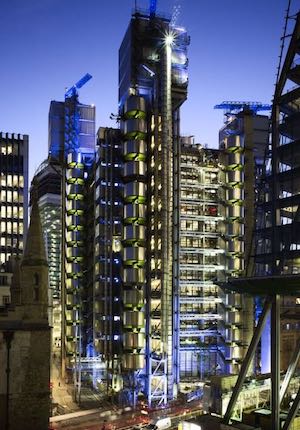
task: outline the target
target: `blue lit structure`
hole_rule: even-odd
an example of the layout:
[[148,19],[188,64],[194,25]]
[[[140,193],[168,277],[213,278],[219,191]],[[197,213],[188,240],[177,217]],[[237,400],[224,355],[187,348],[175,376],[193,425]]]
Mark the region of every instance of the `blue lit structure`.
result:
[[[150,2],[150,13],[135,11],[120,48],[119,79],[119,116],[123,142],[123,174],[122,243],[121,298],[124,306],[121,318],[123,325],[123,335],[121,339],[123,352],[120,368],[123,380],[123,397],[127,403],[135,404],[142,395],[149,404],[165,404],[177,395],[179,379],[178,364],[178,340],[174,333],[178,331],[179,319],[178,311],[173,313],[172,309],[178,309],[178,291],[179,287],[178,270],[178,252],[173,240],[179,241],[179,226],[174,221],[174,209],[178,217],[179,205],[178,189],[179,175],[179,110],[187,95],[187,46],[190,40],[185,30],[171,26],[171,21],[156,14],[156,2]],[[173,34],[172,42],[166,37]]]
[[270,111],[272,106],[268,104],[264,104],[260,102],[240,101],[223,101],[222,103],[214,106],[214,109],[223,109],[226,115],[230,113],[235,114],[241,111],[246,110],[252,111],[255,114],[260,111]]
[[87,328],[92,326],[91,315],[88,309],[90,296],[89,289],[92,283],[91,271],[88,264],[87,253],[93,251],[88,247],[89,241],[89,225],[94,212],[89,210],[90,204],[89,197],[91,193],[91,170],[95,156],[95,106],[81,104],[78,99],[78,90],[91,79],[91,75],[87,74],[66,91],[64,102],[51,101],[49,116],[49,158],[51,162],[57,162],[61,168],[61,191],[63,218],[62,229],[62,254],[61,258],[62,272],[61,286],[62,290],[62,375],[75,383],[75,399],[80,400],[82,360],[91,355],[93,348],[93,332]]
[[181,137],[180,173],[180,236],[179,259],[179,296],[178,305],[179,325],[176,331],[178,338],[177,352],[178,356],[179,383],[180,391],[186,395],[188,401],[200,397],[203,393],[202,386],[211,376],[216,374],[218,369],[218,353],[219,335],[218,324],[221,317],[220,306],[222,302],[216,280],[224,279],[226,258],[221,236],[223,219],[220,202],[220,190],[222,186],[222,173],[219,167],[219,151],[205,148],[193,142],[193,137]]
[[87,295],[88,284],[86,253],[87,218],[87,202],[85,196],[88,183],[89,171],[94,160],[95,148],[94,108],[78,103],[78,89],[91,79],[91,75],[87,74],[82,78],[65,93],[65,125],[64,148],[64,163],[63,192],[66,197],[64,209],[65,219],[65,231],[66,243],[64,255],[65,289],[64,293],[65,302],[63,307],[66,317],[65,340],[65,351],[68,358],[67,367],[72,370],[75,386],[75,398],[80,402],[81,382],[81,358],[86,355],[85,348],[93,344],[93,339],[86,338],[82,329],[84,324],[83,317],[85,312],[84,305],[84,299]]
[[65,94],[65,98],[70,98],[74,96],[78,96],[78,89],[79,89],[89,81],[92,77],[88,72],[87,74],[82,77],[79,81],[67,90]]

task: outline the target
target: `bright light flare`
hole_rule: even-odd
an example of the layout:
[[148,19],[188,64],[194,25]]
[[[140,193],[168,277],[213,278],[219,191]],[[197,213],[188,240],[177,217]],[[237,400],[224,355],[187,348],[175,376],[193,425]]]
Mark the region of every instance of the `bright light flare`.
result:
[[172,34],[167,34],[165,37],[165,41],[166,45],[171,46],[174,42],[174,35]]

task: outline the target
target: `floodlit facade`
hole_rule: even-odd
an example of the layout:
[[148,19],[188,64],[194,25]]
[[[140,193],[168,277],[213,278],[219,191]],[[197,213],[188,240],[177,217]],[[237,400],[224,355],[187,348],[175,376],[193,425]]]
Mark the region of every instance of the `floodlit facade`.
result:
[[[121,271],[122,227],[123,192],[122,172],[123,164],[121,131],[117,129],[99,128],[97,135],[97,148],[95,162],[95,183],[94,187],[95,205],[94,267],[94,287],[93,326],[95,354],[100,356],[105,364],[105,372],[102,376],[111,388],[111,392],[119,393],[123,385],[121,373],[122,349],[121,338],[122,334],[121,309],[122,304]],[[97,387],[101,389],[100,381],[94,381]]]
[[178,358],[180,377],[180,391],[187,393],[190,399],[197,394],[197,386],[200,393],[203,382],[208,379],[218,371],[218,341],[219,337],[218,328],[220,318],[219,305],[222,301],[216,281],[221,281],[225,279],[225,255],[224,242],[221,236],[221,227],[223,223],[222,206],[220,199],[220,194],[222,174],[220,167],[218,150],[204,148],[200,145],[194,143],[193,138],[181,138],[180,168],[180,212],[179,287],[178,327],[176,333],[178,333]]
[[[99,171],[96,175],[96,198],[98,210],[96,232],[97,241],[96,248],[101,260],[95,263],[96,282],[95,286],[96,304],[96,349],[107,363],[109,387],[114,393],[118,392],[125,402],[135,404],[140,396],[146,397],[148,404],[165,404],[177,394],[178,384],[177,374],[174,370],[174,357],[175,341],[173,336],[174,322],[174,288],[178,289],[178,278],[176,274],[176,287],[173,281],[177,269],[178,255],[174,251],[174,225],[178,242],[179,226],[174,217],[178,210],[177,186],[179,178],[179,110],[187,95],[187,60],[186,51],[189,39],[184,29],[171,27],[170,20],[136,10],[133,15],[119,51],[119,113],[120,129],[117,133],[108,129],[99,138]],[[121,381],[117,378],[116,374],[121,375]]]
[[50,308],[49,323],[52,328],[52,349],[57,353],[61,346],[61,329],[62,319],[61,296],[61,259],[62,237],[62,218],[61,179],[62,173],[61,164],[50,159],[43,161],[35,173],[32,183],[31,192],[31,200],[33,196],[37,192],[37,196],[44,239],[49,270],[49,304]]
[[[224,102],[220,107],[227,109],[225,125],[220,131],[219,136],[220,149],[222,154],[221,159],[223,174],[223,207],[224,225],[222,234],[226,259],[226,279],[234,277],[254,276],[254,258],[255,242],[254,237],[256,213],[255,209],[258,195],[258,178],[263,168],[268,144],[269,118],[265,115],[259,115],[257,111],[269,108],[259,103],[241,102]],[[219,363],[222,374],[237,374],[253,334],[255,312],[253,298],[245,294],[221,293],[222,302],[220,306],[221,318],[219,322]]]
[[[57,183],[56,196],[51,195],[51,190],[47,191],[39,202],[41,208],[44,234],[47,235],[47,223],[51,223],[53,237],[51,250],[50,261],[58,263],[56,270],[60,270],[60,291],[58,303],[61,308],[61,345],[62,375],[75,381],[75,394],[77,399],[80,394],[81,380],[81,358],[88,355],[89,346],[93,341],[93,333],[91,329],[91,304],[88,299],[93,267],[88,261],[87,254],[92,258],[93,252],[88,243],[90,231],[93,226],[93,196],[91,190],[91,183],[92,169],[95,153],[95,106],[80,103],[78,99],[78,89],[92,77],[87,75],[75,85],[69,89],[66,93],[64,102],[51,101],[49,113],[49,158],[47,170],[48,174],[47,182]],[[59,200],[61,206],[59,211],[54,208]],[[54,232],[55,223],[59,223],[58,229]],[[55,175],[55,182],[51,180],[50,175]],[[57,336],[53,333],[54,343]],[[56,310],[53,316],[56,321]],[[60,236],[60,243],[56,239]],[[59,338],[56,345],[59,346]]]
[[123,148],[124,166],[123,175],[124,189],[123,193],[122,270],[123,296],[123,349],[125,354],[123,365],[125,388],[134,395],[143,392],[149,404],[156,403],[165,403],[176,396],[178,387],[177,377],[174,366],[174,356],[175,344],[173,335],[174,323],[174,291],[178,286],[174,280],[178,256],[174,251],[174,242],[179,226],[174,217],[174,210],[178,205],[178,196],[175,192],[178,182],[180,107],[187,97],[187,49],[189,38],[185,29],[172,27],[169,20],[155,15],[146,15],[137,11],[133,16],[119,51],[119,96],[121,121],[120,125],[124,142]]
[[20,256],[23,252],[27,229],[28,221],[28,135],[4,133],[0,132],[0,167],[1,171],[0,206],[1,213],[0,246],[0,260],[1,264],[6,263],[11,256]]

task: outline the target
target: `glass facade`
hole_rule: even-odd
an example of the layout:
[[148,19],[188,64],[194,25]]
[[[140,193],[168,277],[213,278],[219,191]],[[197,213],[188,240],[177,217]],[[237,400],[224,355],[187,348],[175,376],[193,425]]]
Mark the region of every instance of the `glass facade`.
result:
[[7,262],[11,256],[20,256],[23,252],[27,229],[28,219],[28,136],[18,134],[0,133],[0,168],[1,172],[0,185],[0,260],[1,264]]
[[179,267],[180,271],[179,292],[179,340],[180,387],[182,392],[186,392],[190,398],[196,394],[197,387],[217,371],[218,359],[218,321],[220,320],[219,305],[221,301],[219,289],[215,282],[224,280],[225,268],[225,252],[221,236],[221,224],[223,220],[220,197],[221,181],[221,173],[219,165],[219,151],[205,148],[193,142],[193,138],[181,138],[180,172],[180,230]]
[[33,193],[37,192],[43,234],[49,268],[49,302],[51,307],[51,311],[49,317],[49,321],[52,328],[52,345],[53,351],[59,351],[61,344],[61,326],[62,320],[61,297],[61,271],[62,221],[61,180],[62,172],[60,164],[56,162],[45,160],[39,167],[35,173],[31,189],[31,198]]

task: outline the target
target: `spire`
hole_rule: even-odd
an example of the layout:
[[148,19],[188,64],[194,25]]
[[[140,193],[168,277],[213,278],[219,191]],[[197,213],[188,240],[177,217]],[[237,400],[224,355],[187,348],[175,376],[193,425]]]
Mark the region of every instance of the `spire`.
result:
[[30,221],[26,242],[22,263],[21,262],[22,266],[27,265],[48,265],[46,255],[44,242],[39,211],[37,193],[37,184],[33,182],[32,187],[32,205]]

